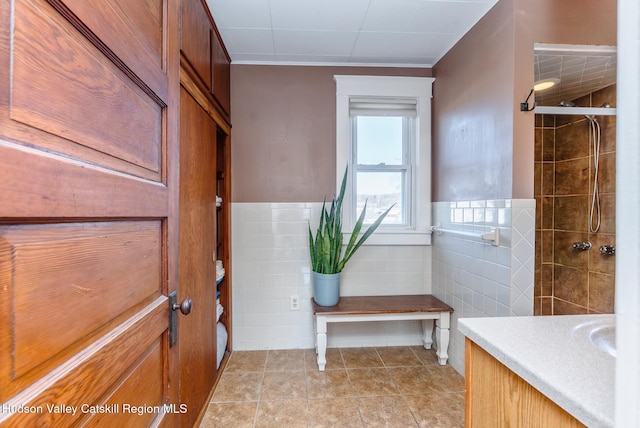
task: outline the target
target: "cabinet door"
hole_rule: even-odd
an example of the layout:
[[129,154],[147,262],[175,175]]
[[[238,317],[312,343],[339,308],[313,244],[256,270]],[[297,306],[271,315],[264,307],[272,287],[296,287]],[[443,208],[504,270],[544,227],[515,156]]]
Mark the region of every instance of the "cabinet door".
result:
[[213,62],[212,77],[213,81],[212,90],[214,96],[218,102],[227,114],[230,115],[230,60],[223,43],[217,31],[213,31],[212,34],[212,54]]
[[[169,290],[177,283],[177,236],[175,228],[173,161],[177,154],[178,45],[177,1],[111,0],[88,2],[81,0],[17,0],[0,2],[0,230],[0,426],[130,426],[173,425],[171,410],[162,405],[179,401],[169,384],[178,368],[177,349],[169,347]],[[139,406],[154,406],[165,411],[134,411]],[[144,67],[132,58],[145,58]],[[107,413],[97,413],[97,409],[112,409]]]
[[180,401],[194,411],[183,415],[182,426],[192,426],[198,417],[197,410],[202,409],[215,380],[217,368],[216,325],[216,273],[215,268],[216,238],[216,124],[207,113],[186,90],[181,89],[180,156],[180,284],[181,292],[193,300],[193,309],[191,315],[180,319]]
[[213,28],[207,11],[202,0],[182,0],[181,37],[181,51],[191,66],[205,85],[207,89],[211,89],[211,36]]

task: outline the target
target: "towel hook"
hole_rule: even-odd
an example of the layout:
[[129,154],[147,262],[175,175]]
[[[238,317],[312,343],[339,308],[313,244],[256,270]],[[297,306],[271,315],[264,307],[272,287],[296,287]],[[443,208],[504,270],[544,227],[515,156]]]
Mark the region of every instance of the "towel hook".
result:
[[534,93],[534,89],[531,89],[531,90],[525,101],[526,102],[520,103],[520,111],[524,111],[526,112],[533,111],[537,105],[536,101],[533,103],[533,107],[529,108],[529,100],[533,93]]

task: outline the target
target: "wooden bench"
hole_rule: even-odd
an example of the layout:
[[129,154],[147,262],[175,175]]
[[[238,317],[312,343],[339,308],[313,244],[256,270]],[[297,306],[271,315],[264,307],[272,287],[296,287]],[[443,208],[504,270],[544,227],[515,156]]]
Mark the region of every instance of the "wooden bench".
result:
[[338,322],[357,322],[403,320],[422,320],[423,335],[422,339],[425,349],[431,349],[433,327],[436,326],[436,346],[439,365],[445,365],[448,358],[447,350],[449,342],[450,314],[454,309],[431,295],[395,295],[388,296],[341,297],[338,304],[334,306],[318,306],[312,298],[316,339],[315,343],[319,371],[324,371],[326,364],[327,332],[327,324]]

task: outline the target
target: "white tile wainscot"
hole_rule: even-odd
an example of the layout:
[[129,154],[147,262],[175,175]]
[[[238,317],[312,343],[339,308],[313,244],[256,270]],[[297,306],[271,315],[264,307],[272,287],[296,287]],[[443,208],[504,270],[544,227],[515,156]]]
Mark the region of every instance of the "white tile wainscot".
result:
[[422,338],[424,349],[431,349],[433,341],[432,336],[434,323],[436,328],[436,346],[439,365],[447,364],[450,329],[450,314],[454,309],[431,295],[395,295],[391,296],[362,296],[342,297],[336,306],[321,306],[312,301],[315,322],[317,362],[320,371],[324,371],[326,363],[327,333],[327,323],[420,320],[422,324],[423,333]]

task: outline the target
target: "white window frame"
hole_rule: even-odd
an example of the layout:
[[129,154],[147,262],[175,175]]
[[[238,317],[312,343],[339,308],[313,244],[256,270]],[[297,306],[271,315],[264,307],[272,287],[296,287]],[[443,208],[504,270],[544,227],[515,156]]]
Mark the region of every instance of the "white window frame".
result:
[[[364,245],[431,245],[431,239],[431,103],[433,78],[417,77],[334,75],[336,86],[336,186],[338,190],[342,180],[345,166],[353,159],[353,149],[351,139],[351,119],[349,113],[349,101],[351,97],[370,97],[415,98],[417,103],[416,134],[416,147],[411,148],[414,162],[413,180],[409,187],[412,193],[410,206],[413,211],[408,215],[412,220],[411,227],[400,229],[391,225],[387,227],[382,224]],[[343,211],[343,228],[345,232],[345,241],[347,243],[355,221],[355,215],[351,212],[355,204],[350,203],[354,195],[353,186],[353,168],[349,168]]]

